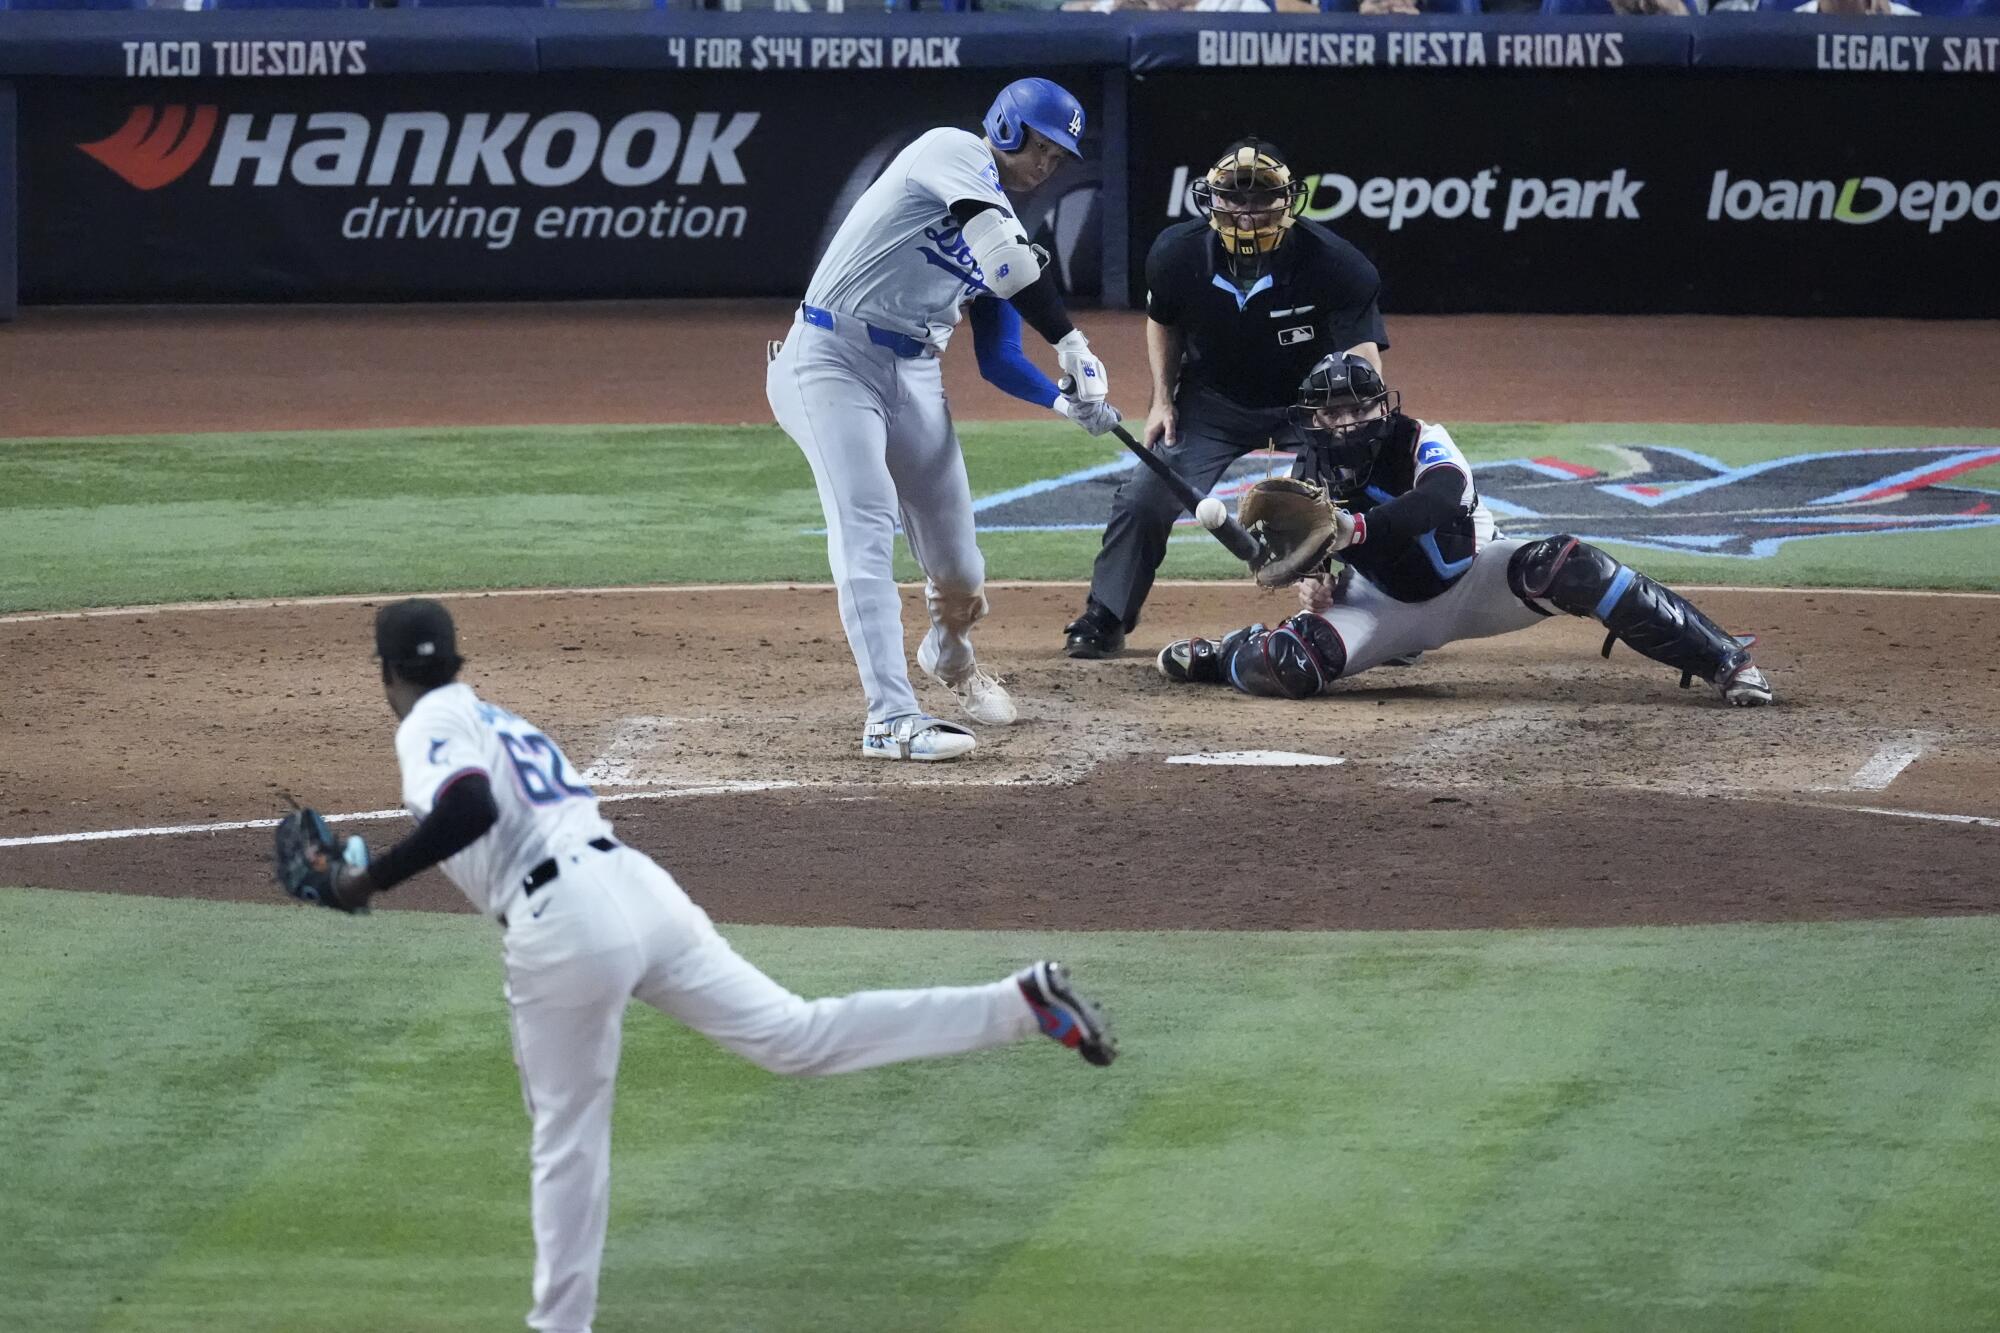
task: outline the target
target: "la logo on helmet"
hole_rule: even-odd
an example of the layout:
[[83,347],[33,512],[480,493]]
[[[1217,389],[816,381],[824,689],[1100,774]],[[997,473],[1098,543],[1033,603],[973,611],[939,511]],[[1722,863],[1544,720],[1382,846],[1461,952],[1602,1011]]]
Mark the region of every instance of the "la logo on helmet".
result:
[[1083,116],[1080,108],[1072,112],[1068,125],[1068,131],[1070,135],[1075,136],[1081,134]]

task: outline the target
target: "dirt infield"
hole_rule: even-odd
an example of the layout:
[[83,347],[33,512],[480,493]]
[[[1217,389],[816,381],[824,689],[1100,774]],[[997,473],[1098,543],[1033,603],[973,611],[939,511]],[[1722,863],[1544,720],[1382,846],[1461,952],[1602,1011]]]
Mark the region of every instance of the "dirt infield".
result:
[[[1245,586],[1162,587],[1130,654],[1109,663],[1070,663],[1055,651],[1078,588],[1000,588],[980,646],[1022,699],[1022,725],[986,734],[972,763],[886,766],[857,756],[860,701],[830,590],[777,588],[469,598],[457,603],[475,686],[545,725],[590,774],[625,837],[661,857],[723,920],[980,927],[1425,927],[1816,919],[2000,911],[2000,829],[1861,813],[1859,806],[1991,816],[2000,782],[2000,599],[1717,592],[1698,600],[1732,628],[1757,631],[1784,706],[1738,713],[1627,652],[1601,662],[1596,625],[1566,620],[1502,640],[1456,645],[1407,670],[1370,672],[1335,697],[1299,706],[1168,686],[1139,647],[1270,617],[1281,605]],[[19,435],[397,425],[763,419],[760,340],[784,329],[783,306],[632,306],[161,312],[35,311],[0,339],[0,422]],[[0,703],[0,839],[260,819],[290,791],[331,811],[374,811],[396,804],[392,726],[367,660],[369,604],[338,603],[0,621],[10,692]],[[1986,426],[2000,420],[2000,326],[1714,320],[1396,320],[1398,380],[1440,419],[1802,421]],[[264,830],[0,846],[0,883],[268,900]],[[1169,755],[1256,747],[1339,756],[1337,768],[1253,769],[1168,765]],[[947,375],[961,417],[1015,415],[958,354]],[[1131,316],[1088,321],[1130,384],[1143,361]],[[451,911],[461,900],[433,873],[394,896],[395,904]]]
[[[1986,815],[2000,770],[2000,679],[1985,657],[2000,634],[2000,599],[1710,592],[1701,600],[1729,623],[1759,630],[1785,707],[1739,712],[1629,653],[1601,662],[1595,625],[1564,620],[1507,639],[1455,645],[1412,668],[1367,674],[1337,697],[1297,705],[1169,685],[1139,650],[1103,664],[1062,659],[1057,636],[1076,589],[1001,588],[981,645],[1022,699],[1021,725],[987,732],[974,762],[941,766],[887,765],[858,756],[859,707],[830,589],[473,597],[455,602],[476,687],[549,728],[606,797],[769,782],[776,790],[639,799],[607,807],[627,839],[660,855],[721,918],[737,921],[998,927],[1349,927],[1645,923],[1981,912],[2000,909],[2000,830],[1854,813],[1860,804]],[[337,812],[396,805],[391,719],[367,662],[371,605],[343,603],[0,623],[0,652],[29,669],[0,729],[11,772],[0,837],[239,820],[275,812],[287,790]],[[268,899],[264,829],[0,848],[0,883]],[[1161,638],[1269,616],[1273,599],[1243,586],[1162,588],[1147,628]],[[1340,767],[1281,769],[1167,765],[1167,755],[1259,747],[1340,757]],[[449,885],[430,875],[396,901],[440,910],[460,905]],[[1856,787],[1856,774],[1912,750],[1918,755],[1885,791]]]

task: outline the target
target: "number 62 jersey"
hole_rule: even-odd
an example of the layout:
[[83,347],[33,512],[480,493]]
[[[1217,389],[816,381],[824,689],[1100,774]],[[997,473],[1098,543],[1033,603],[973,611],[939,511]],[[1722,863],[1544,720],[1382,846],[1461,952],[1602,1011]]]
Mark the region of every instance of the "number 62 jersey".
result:
[[534,867],[562,850],[611,835],[611,825],[599,815],[596,797],[558,747],[534,725],[499,706],[481,700],[467,684],[457,683],[424,693],[401,723],[395,736],[404,804],[418,821],[425,819],[451,783],[475,773],[487,776],[499,816],[490,830],[440,866],[478,911],[495,918],[505,914],[521,891],[522,881]]

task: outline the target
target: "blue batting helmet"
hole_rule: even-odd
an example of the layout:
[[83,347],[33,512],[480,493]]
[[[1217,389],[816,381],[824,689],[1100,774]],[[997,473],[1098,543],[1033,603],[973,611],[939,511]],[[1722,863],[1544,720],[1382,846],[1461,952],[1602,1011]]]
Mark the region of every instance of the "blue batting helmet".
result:
[[1084,128],[1084,112],[1078,100],[1064,88],[1049,80],[1037,77],[1018,80],[1002,89],[985,115],[982,125],[994,147],[1007,151],[1018,151],[1026,142],[1026,129],[1031,128],[1073,155],[1081,157],[1078,142]]

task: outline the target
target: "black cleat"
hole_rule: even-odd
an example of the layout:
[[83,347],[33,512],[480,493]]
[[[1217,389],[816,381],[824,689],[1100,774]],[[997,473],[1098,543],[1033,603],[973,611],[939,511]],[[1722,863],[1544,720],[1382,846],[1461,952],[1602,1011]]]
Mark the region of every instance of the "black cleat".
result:
[[1202,637],[1171,642],[1156,656],[1156,667],[1163,676],[1178,683],[1222,683],[1222,670],[1221,643]]
[[1098,1067],[1107,1066],[1117,1057],[1118,1045],[1098,1007],[1075,992],[1068,970],[1059,962],[1038,961],[1014,976],[1023,998],[1034,1013],[1042,1033],[1059,1044],[1078,1051],[1085,1061]]
[[1082,614],[1065,627],[1065,655],[1074,659],[1100,659],[1116,655],[1125,646],[1125,632],[1119,620],[1099,605],[1091,601]]

